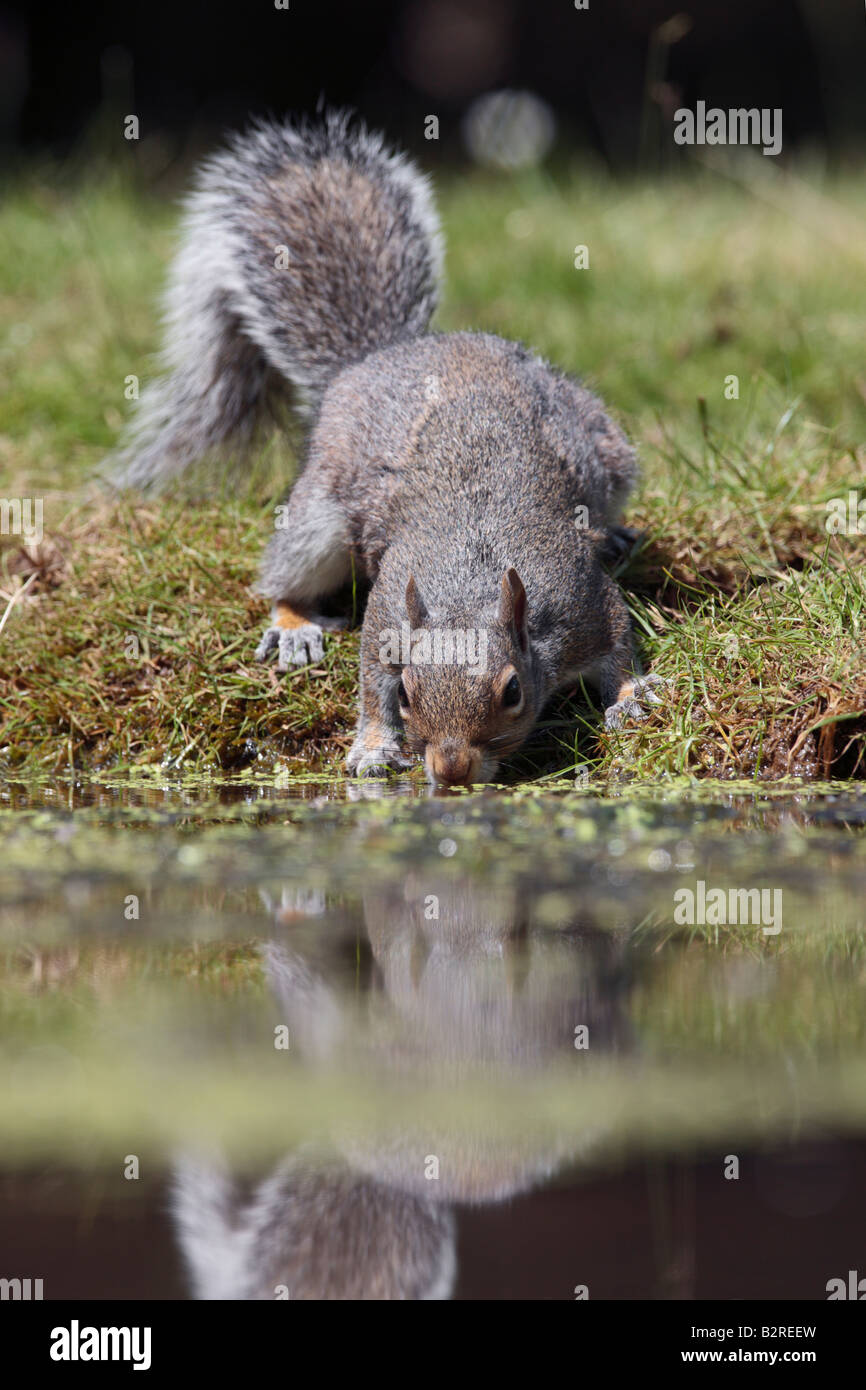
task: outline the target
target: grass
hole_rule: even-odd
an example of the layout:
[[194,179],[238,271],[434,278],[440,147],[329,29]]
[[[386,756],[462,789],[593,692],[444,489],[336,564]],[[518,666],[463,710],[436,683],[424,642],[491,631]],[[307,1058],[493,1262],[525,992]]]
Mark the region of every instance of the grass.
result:
[[[760,161],[626,185],[580,168],[518,177],[453,174],[438,181],[448,244],[448,287],[438,326],[483,328],[524,340],[598,389],[639,447],[643,478],[627,519],[642,538],[619,571],[647,660],[672,683],[666,706],[619,736],[602,734],[597,708],[583,691],[548,711],[536,741],[512,764],[511,778],[559,778],[588,763],[596,774],[658,777],[678,773],[744,778],[864,776],[866,753],[863,565],[866,535],[826,534],[826,502],[854,491],[866,500],[866,377],[861,350],[866,301],[862,236],[866,180],[852,173],[831,180],[817,170],[771,175]],[[248,471],[215,480],[205,500],[109,501],[91,479],[126,415],[125,377],[148,377],[158,343],[157,301],[177,219],[172,201],[105,172],[86,181],[39,170],[7,190],[0,213],[0,467],[3,496],[44,498],[44,538],[36,545],[0,538],[0,773],[20,775],[159,762],[189,771],[287,763],[290,769],[338,770],[351,736],[357,680],[357,631],[331,637],[322,667],[281,678],[251,660],[266,608],[251,588],[272,512],[293,473],[297,436],[264,440]],[[590,269],[573,268],[577,244],[589,246]],[[724,395],[730,376],[738,377],[739,398]]]
[[[542,1144],[550,1134],[560,1155],[603,1158],[633,1150],[678,1153],[747,1136],[759,1141],[864,1127],[866,1111],[866,848],[863,796],[812,786],[784,796],[779,787],[712,784],[605,795],[552,795],[527,786],[509,797],[332,799],[245,795],[229,804],[212,788],[142,774],[110,777],[73,811],[58,777],[26,806],[0,805],[0,1149],[4,1163],[112,1165],[131,1149],[152,1167],[195,1140],[218,1142],[241,1160],[275,1159],[290,1145],[366,1127],[380,1141],[394,1126],[429,1137],[432,1127]],[[768,936],[755,921],[683,924],[675,912],[677,889],[709,885],[783,891],[782,931]],[[273,986],[260,950],[265,941],[285,948],[317,981],[314,1051],[304,1051],[305,1022]],[[593,1047],[578,1056],[572,1029],[589,1011]],[[274,1048],[274,1027],[288,1022],[294,1033],[288,1055]],[[439,925],[423,928],[430,893],[442,903]],[[472,1041],[483,1036],[494,1046],[481,1067]],[[442,855],[442,836],[454,837],[455,854]]]

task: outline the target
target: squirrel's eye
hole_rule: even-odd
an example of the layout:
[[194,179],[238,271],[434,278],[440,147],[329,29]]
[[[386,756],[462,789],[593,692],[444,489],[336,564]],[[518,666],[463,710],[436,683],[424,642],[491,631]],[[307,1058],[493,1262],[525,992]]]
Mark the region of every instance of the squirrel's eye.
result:
[[520,683],[516,674],[511,677],[504,690],[503,695],[503,704],[507,707],[513,707],[520,704],[522,697],[522,693]]
[[399,683],[397,692],[398,696],[398,701],[401,708],[410,708],[410,703],[402,678]]

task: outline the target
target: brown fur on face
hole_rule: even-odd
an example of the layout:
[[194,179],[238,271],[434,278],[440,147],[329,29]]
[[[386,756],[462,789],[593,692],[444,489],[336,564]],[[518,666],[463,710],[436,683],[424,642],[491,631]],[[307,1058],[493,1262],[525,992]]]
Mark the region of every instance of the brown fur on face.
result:
[[[460,665],[410,664],[402,668],[402,685],[409,704],[399,701],[407,745],[424,760],[429,778],[440,785],[467,785],[491,779],[501,759],[521,746],[533,727],[538,712],[535,708],[529,658],[507,629],[498,624],[487,632],[487,670],[477,674]],[[517,707],[504,704],[504,693],[515,676],[520,684],[521,702]]]
[[[474,667],[465,651],[466,661],[417,661],[413,645],[413,660],[402,668],[398,702],[408,745],[423,757],[429,778],[437,785],[469,785],[491,779],[501,757],[521,746],[535,720],[526,592],[517,571],[511,566],[502,577],[496,619],[475,634]],[[434,653],[437,633],[444,645],[444,634],[460,628],[460,618],[432,623],[426,603],[412,575],[408,576],[405,597],[407,615],[414,634],[427,633]]]

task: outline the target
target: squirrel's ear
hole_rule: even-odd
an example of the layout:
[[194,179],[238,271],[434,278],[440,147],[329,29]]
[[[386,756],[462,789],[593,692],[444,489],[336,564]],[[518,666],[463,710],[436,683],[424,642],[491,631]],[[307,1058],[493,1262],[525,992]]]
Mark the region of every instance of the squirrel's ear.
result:
[[423,626],[429,614],[415,583],[414,576],[410,575],[405,592],[405,600],[408,618],[413,629],[417,629]]
[[512,567],[507,570],[502,581],[499,611],[499,620],[502,624],[511,626],[515,632],[522,649],[526,650],[528,643],[527,614],[527,600],[524,586],[516,570]]

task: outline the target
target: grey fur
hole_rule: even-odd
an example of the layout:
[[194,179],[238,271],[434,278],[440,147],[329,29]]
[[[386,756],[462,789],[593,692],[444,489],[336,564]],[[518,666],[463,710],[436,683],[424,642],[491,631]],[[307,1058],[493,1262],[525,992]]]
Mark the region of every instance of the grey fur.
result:
[[[260,122],[202,165],[184,210],[181,242],[170,272],[164,307],[163,377],[145,388],[120,457],[119,484],[140,487],[161,486],[211,449],[248,442],[267,403],[266,385],[294,389],[293,400],[313,408],[337,369],[399,336],[423,333],[435,308],[442,261],[441,237],[427,182],[401,154],[387,150],[381,137],[334,111],[316,126]],[[279,247],[288,248],[288,266],[276,267]]]
[[195,1299],[273,1300],[283,1288],[291,1300],[438,1300],[450,1297],[455,1275],[455,1223],[450,1210],[350,1171],[345,1164],[308,1153],[285,1160],[244,1200],[221,1160],[189,1155],[175,1163],[172,1202],[178,1237]]
[[[325,903],[286,887],[279,906],[270,902],[278,937],[262,944],[265,975],[279,1016],[289,1028],[296,1065],[326,1078],[375,1080],[383,1101],[372,1124],[335,1107],[318,1138],[285,1158],[246,1195],[219,1155],[183,1154],[175,1163],[171,1206],[195,1298],[272,1299],[282,1284],[292,1299],[443,1299],[455,1285],[457,1244],[454,1205],[505,1202],[534,1189],[574,1160],[592,1161],[607,1133],[604,1117],[589,1118],[580,1132],[521,1122],[519,1109],[503,1124],[499,1106],[508,1086],[526,1087],[560,1073],[576,1085],[575,1022],[588,1026],[593,1048],[580,1056],[584,1075],[635,1049],[623,966],[629,933],[600,929],[589,917],[564,918],[553,929],[536,921],[532,898],[511,887],[487,887],[426,872],[366,893],[357,932],[367,938],[378,981],[359,1010],[355,987],[346,988],[338,934],[326,930],[287,939],[283,912],[320,917]],[[493,1107],[441,1109],[442,1095],[469,1096],[482,1083],[501,1098]],[[407,1118],[399,1097],[410,1090],[423,1096],[430,1088],[441,1100]],[[424,896],[434,893],[440,916],[428,920]],[[432,1155],[441,1165],[434,1181],[426,1168]]]
[[[205,164],[187,206],[183,241],[169,283],[166,355],[170,376],[146,391],[125,457],[125,482],[160,485],[212,446],[250,437],[271,387],[303,394],[312,414],[306,461],[264,557],[259,588],[274,603],[274,616],[257,649],[260,660],[276,649],[280,669],[320,660],[323,650],[322,603],[354,573],[372,585],[363,624],[360,717],[348,769],[361,775],[407,766],[407,752],[422,755],[433,782],[490,780],[501,758],[522,745],[552,693],[596,674],[611,728],[651,701],[648,685],[633,687],[634,662],[628,610],[600,560],[637,475],[634,453],[597,398],[519,344],[481,333],[428,334],[441,261],[440,234],[426,181],[403,156],[386,151],[381,138],[333,113],[318,126],[260,125]],[[459,666],[397,669],[381,660],[382,633],[406,622],[408,579],[413,578],[432,628],[485,630],[490,668],[481,675]],[[520,706],[505,709],[502,691],[513,673],[520,682]],[[521,635],[502,604],[517,603],[525,617]],[[287,268],[273,267],[276,247],[289,248]],[[400,678],[411,690],[409,710],[400,707]],[[514,573],[512,599],[501,586]]]

